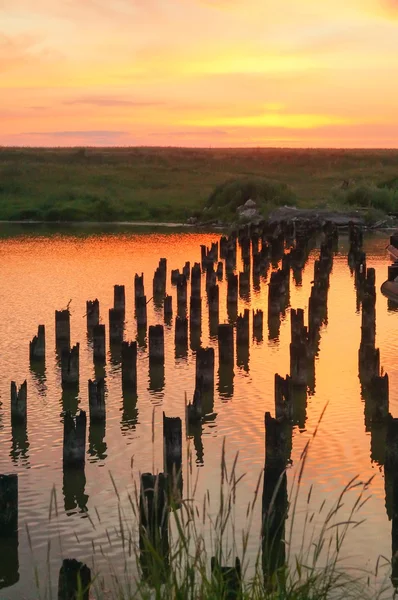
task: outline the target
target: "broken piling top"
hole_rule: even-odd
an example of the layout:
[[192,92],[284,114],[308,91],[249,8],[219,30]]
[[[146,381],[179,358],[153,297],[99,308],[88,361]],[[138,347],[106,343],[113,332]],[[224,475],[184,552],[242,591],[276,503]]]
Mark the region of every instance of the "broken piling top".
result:
[[104,378],[101,378],[97,380],[89,380],[88,383],[89,408],[90,412],[90,421],[100,421],[104,420],[106,416],[105,393],[105,382]]
[[125,311],[125,286],[123,285],[114,285],[114,308],[124,313]]
[[135,312],[137,323],[137,325],[139,328],[147,326],[147,300],[145,295],[136,297],[135,308]]
[[0,477],[0,538],[6,538],[17,533],[18,529],[18,474],[11,474],[7,475],[1,474]]
[[29,346],[29,353],[30,361],[45,361],[45,325],[38,325],[38,331],[37,335],[33,337],[32,341],[30,341]]
[[277,419],[283,419],[287,421],[292,421],[293,417],[293,390],[291,378],[287,374],[285,379],[278,374],[275,374],[275,386],[274,390],[275,396],[275,414]]
[[213,348],[209,347],[210,348],[199,348],[196,353],[196,388],[200,387],[207,390],[212,390],[214,387],[214,377],[215,355]]
[[371,423],[382,423],[387,420],[389,413],[389,381],[388,374],[386,373],[381,376],[376,376],[371,379],[370,384],[371,416],[370,414]]
[[157,363],[164,363],[164,355],[165,351],[164,346],[164,329],[162,325],[153,325],[149,327],[149,358],[150,362]]
[[89,591],[91,583],[91,571],[86,565],[74,559],[64,559],[59,573],[58,588],[58,600],[75,600],[77,597],[80,600],[89,600]]
[[87,329],[90,331],[97,325],[99,324],[100,313],[99,312],[99,303],[98,299],[92,301],[90,300],[86,301],[86,307]]
[[291,321],[291,343],[302,342],[307,339],[307,330],[304,324],[304,310],[299,308],[298,310],[292,308],[290,313]]
[[18,390],[15,382],[11,380],[11,419],[12,423],[26,423],[27,419],[27,381],[25,380]]
[[164,450],[164,467],[166,472],[171,475],[173,470],[173,465],[176,471],[181,470],[182,460],[182,422],[180,417],[167,417],[163,411],[163,428]]
[[279,419],[273,418],[269,412],[265,412],[265,433],[266,439],[265,450],[265,464],[266,468],[273,469],[281,471],[285,469],[290,458],[292,443],[292,426],[284,419]]
[[290,376],[294,385],[306,387],[309,380],[309,367],[310,363],[309,358],[309,349],[307,341],[300,341],[290,344]]
[[70,313],[69,309],[59,311],[55,310],[55,329],[56,345],[60,344],[69,346],[70,342]]
[[63,461],[64,467],[76,467],[83,466],[85,462],[86,428],[86,411],[80,411],[80,414],[74,419],[71,413],[67,411],[64,416],[64,427],[63,450]]
[[71,350],[65,349],[62,351],[61,358],[61,370],[62,384],[65,385],[71,384],[73,385],[78,384],[79,380],[79,352],[80,344],[76,342],[76,344]]
[[141,275],[135,274],[134,283],[135,299],[136,301],[138,297],[141,297],[145,295],[144,288],[144,275],[142,272]]
[[191,296],[195,296],[200,297],[201,295],[201,267],[199,263],[194,263],[191,270]]

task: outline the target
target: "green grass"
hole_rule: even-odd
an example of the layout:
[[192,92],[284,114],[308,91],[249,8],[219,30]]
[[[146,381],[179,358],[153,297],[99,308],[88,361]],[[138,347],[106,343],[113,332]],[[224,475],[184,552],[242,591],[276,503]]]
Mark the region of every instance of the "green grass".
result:
[[349,189],[364,186],[395,186],[398,173],[398,150],[310,150],[288,149],[211,149],[137,148],[42,149],[0,148],[0,219],[27,219],[57,221],[110,221],[115,220],[184,221],[190,216],[200,213],[217,187],[236,179],[269,182],[289,191],[281,195],[302,206],[342,206],[345,200],[336,194],[345,179],[349,182]]
[[[346,542],[351,531],[362,524],[361,510],[369,498],[370,481],[361,481],[357,476],[348,482],[335,501],[325,500],[316,510],[311,506],[315,493],[312,485],[303,504],[301,500],[303,475],[311,444],[310,440],[293,472],[288,500],[282,512],[278,508],[278,503],[285,492],[286,475],[282,472],[269,503],[268,516],[263,522],[264,531],[275,531],[275,538],[266,537],[268,543],[263,546],[259,532],[254,530],[253,522],[261,507],[263,476],[261,472],[251,498],[247,497],[247,510],[239,528],[235,518],[239,509],[236,501],[239,485],[244,476],[239,474],[238,455],[228,468],[224,442],[220,464],[220,484],[218,497],[213,498],[207,492],[202,500],[197,498],[197,487],[200,470],[194,475],[194,460],[188,447],[188,461],[187,478],[184,482],[184,498],[178,498],[178,506],[171,504],[168,529],[169,549],[165,555],[158,538],[153,540],[139,524],[140,493],[136,485],[129,491],[127,503],[122,501],[126,492],[120,493],[111,475],[118,507],[119,526],[109,534],[116,537],[123,548],[123,559],[112,560],[112,542],[107,531],[110,553],[106,577],[96,568],[96,555],[87,558],[93,577],[92,592],[97,600],[297,600],[379,600],[392,597],[392,586],[387,578],[391,572],[389,561],[379,559],[373,572],[367,567],[364,571],[356,568],[343,558]],[[223,578],[217,570],[212,573],[210,568],[211,556],[216,556],[219,565],[232,565],[238,555],[241,563],[241,580],[235,596],[228,595]],[[53,598],[50,579],[42,585],[37,575],[38,571],[32,546],[33,567],[36,573],[37,597],[44,600]],[[54,489],[48,517],[57,512],[57,501]],[[258,552],[249,551],[249,539],[254,536],[258,541]],[[274,551],[282,539],[285,547],[283,555]],[[275,514],[279,515],[280,525],[276,528],[273,519]],[[100,555],[107,560],[107,549],[101,547]],[[143,535],[141,547],[138,541],[140,530]],[[81,593],[76,600],[84,600]],[[145,562],[142,557],[143,548],[145,552]]]

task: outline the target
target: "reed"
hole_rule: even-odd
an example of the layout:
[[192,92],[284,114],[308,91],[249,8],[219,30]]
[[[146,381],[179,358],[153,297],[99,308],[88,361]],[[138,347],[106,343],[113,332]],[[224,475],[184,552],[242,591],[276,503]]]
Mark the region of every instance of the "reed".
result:
[[[259,473],[253,494],[247,501],[246,513],[243,519],[237,504],[237,494],[245,474],[239,474],[238,453],[231,463],[227,459],[225,439],[222,447],[218,496],[214,499],[208,491],[198,499],[199,469],[195,469],[193,456],[188,444],[183,498],[176,487],[170,491],[170,509],[158,519],[166,519],[167,545],[158,534],[154,536],[142,524],[142,509],[148,524],[150,517],[136,480],[127,494],[121,493],[111,475],[118,512],[118,525],[114,534],[122,548],[123,562],[113,560],[111,534],[107,532],[108,546],[93,551],[93,555],[87,558],[92,574],[90,597],[98,599],[127,600],[216,600],[314,600],[379,599],[392,597],[392,587],[388,577],[391,568],[386,559],[379,558],[372,574],[356,568],[344,557],[344,546],[351,531],[362,524],[361,510],[369,499],[371,480],[363,481],[357,476],[348,482],[337,498],[329,507],[324,500],[318,509],[312,509],[313,485],[304,499],[305,508],[303,513],[303,478],[312,442],[317,433],[316,427],[296,466],[287,468],[289,483],[288,500],[284,506],[278,506],[286,479],[286,471],[282,472],[276,484],[266,516],[262,520],[262,532],[254,532],[253,526],[259,513],[264,515],[261,500],[264,472]],[[33,562],[38,598],[46,600],[54,597],[50,576],[45,582],[40,582],[37,565]],[[57,518],[57,500],[55,489],[50,502],[49,519]],[[157,478],[153,491],[155,506],[163,491]],[[76,599],[84,600],[86,591],[80,586]],[[257,535],[257,550],[250,549],[250,542]],[[240,564],[240,575],[236,578],[235,563],[237,557]],[[106,566],[106,574],[97,564],[99,557]],[[94,515],[89,520],[95,530]],[[277,525],[268,521],[279,517]],[[226,573],[224,564],[232,568]],[[48,571],[50,575],[50,560],[48,556]]]

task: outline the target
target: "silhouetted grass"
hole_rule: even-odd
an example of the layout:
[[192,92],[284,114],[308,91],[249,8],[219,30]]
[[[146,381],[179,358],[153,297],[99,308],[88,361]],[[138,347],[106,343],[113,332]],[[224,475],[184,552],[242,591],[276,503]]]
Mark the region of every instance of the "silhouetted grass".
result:
[[[44,149],[0,148],[0,219],[24,219],[58,221],[110,221],[115,220],[184,221],[190,216],[199,214],[216,188],[233,179],[270,181],[286,191],[280,196],[280,202],[297,200],[299,206],[324,206],[336,203],[334,192],[340,188],[344,181],[349,181],[349,186],[376,185],[380,182],[388,183],[396,179],[398,171],[398,150],[310,150],[288,149],[196,149],[162,148]],[[287,195],[285,185],[291,190]]]
[[[311,444],[309,440],[294,470],[288,500],[282,512],[278,504],[285,479],[284,471],[277,480],[265,518],[261,504],[263,477],[261,472],[251,498],[247,498],[247,508],[242,527],[237,525],[237,492],[244,475],[238,475],[238,454],[228,468],[224,442],[220,465],[220,485],[218,498],[211,497],[208,491],[200,502],[197,496],[199,469],[195,477],[192,456],[188,446],[188,466],[184,488],[184,498],[177,498],[177,490],[173,488],[170,514],[167,551],[140,525],[139,516],[143,500],[135,482],[126,504],[111,475],[118,509],[119,525],[111,534],[116,536],[123,549],[123,560],[112,558],[112,543],[108,530],[109,549],[101,547],[100,555],[108,561],[106,576],[96,568],[97,556],[86,557],[93,574],[92,596],[97,599],[128,600],[233,600],[374,600],[392,597],[392,586],[386,579],[388,562],[379,560],[373,572],[360,570],[343,559],[344,546],[351,531],[364,522],[359,513],[368,499],[371,480],[362,482],[357,476],[350,480],[333,503],[324,501],[317,510],[312,509],[313,485],[307,495],[303,513],[302,488],[303,475]],[[238,556],[241,566],[241,576],[233,592],[229,591],[220,570],[210,568],[211,557],[215,557],[216,564],[232,566]],[[37,566],[34,565],[38,597],[42,600],[52,598],[50,578],[43,586],[39,580]],[[263,515],[262,533],[252,529],[258,511]],[[49,518],[57,514],[55,489],[51,499]],[[256,553],[249,551],[249,540],[253,535],[259,539]],[[275,529],[274,515],[279,515],[281,526]],[[286,550],[274,553],[282,541]],[[268,537],[266,531],[275,531],[275,540]],[[160,489],[154,484],[155,501]],[[77,599],[83,600],[82,592]]]

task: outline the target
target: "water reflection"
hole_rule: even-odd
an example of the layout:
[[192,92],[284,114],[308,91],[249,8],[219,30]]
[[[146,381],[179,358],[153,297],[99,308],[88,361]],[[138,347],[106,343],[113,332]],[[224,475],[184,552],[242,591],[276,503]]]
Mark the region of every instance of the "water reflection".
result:
[[[194,276],[194,287],[184,272],[188,306],[179,303],[183,316],[177,317],[177,287],[167,279],[165,289],[172,301],[174,316],[166,319],[164,297],[158,296],[156,312],[150,298],[154,272],[166,247],[170,266],[180,271],[188,257],[192,266],[199,259],[197,237],[161,238],[92,238],[72,252],[70,240],[57,239],[49,252],[40,244],[40,261],[34,243],[28,240],[4,247],[4,269],[11,286],[22,280],[25,266],[18,253],[20,247],[32,254],[32,276],[41,283],[29,299],[38,309],[32,317],[22,297],[11,313],[0,288],[0,307],[5,315],[0,342],[5,371],[21,382],[30,371],[32,384],[29,401],[29,441],[26,427],[11,427],[8,403],[0,407],[0,462],[2,471],[19,468],[35,493],[21,497],[24,514],[34,517],[41,560],[46,517],[49,482],[62,481],[66,513],[84,515],[98,505],[105,510],[104,527],[114,528],[114,494],[106,476],[108,469],[124,482],[129,480],[129,461],[133,454],[138,473],[163,467],[161,424],[156,422],[153,446],[150,441],[153,404],[162,404],[167,413],[184,419],[184,391],[191,396],[201,385],[195,374],[195,360],[206,345],[215,350],[212,385],[201,391],[201,417],[195,422],[186,421],[186,435],[193,447],[194,463],[203,470],[206,483],[213,493],[216,488],[221,441],[226,435],[229,443],[241,452],[247,477],[246,499],[255,483],[253,473],[265,459],[261,425],[264,409],[273,410],[272,383],[275,372],[288,373],[293,380],[290,387],[291,425],[295,430],[293,456],[296,460],[315,426],[322,407],[330,401],[321,443],[314,455],[304,487],[313,478],[331,497],[353,469],[367,473],[372,469],[369,452],[377,472],[386,462],[387,422],[374,420],[374,398],[367,382],[357,377],[362,313],[354,313],[356,300],[361,311],[366,304],[366,277],[359,267],[354,289],[345,254],[335,257],[332,274],[330,260],[334,248],[311,252],[314,242],[285,240],[269,232],[251,240],[248,253],[246,240],[227,240],[219,250],[226,278],[222,279],[217,263],[206,253],[204,269]],[[64,467],[61,477],[60,442],[62,427],[53,413],[60,396],[59,370],[54,368],[54,344],[48,344],[46,364],[27,364],[26,334],[45,321],[50,341],[54,334],[54,307],[65,307],[72,295],[74,308],[70,316],[69,344],[62,348],[70,354],[70,340],[89,340],[81,347],[79,385],[62,385],[61,409],[74,416],[88,406],[86,384],[88,378],[106,379],[106,421],[89,422],[85,467]],[[396,332],[394,314],[377,292],[377,344],[383,365],[387,363],[392,384],[389,411],[396,410]],[[267,574],[284,562],[283,531],[286,508],[286,474],[267,465],[262,513],[269,514],[272,494],[277,494],[276,519],[282,525],[271,532],[279,538],[280,553],[264,569]],[[82,316],[88,298],[100,298],[106,336],[107,361],[93,360],[94,338]],[[137,389],[124,385],[122,340],[138,340]],[[109,308],[118,311],[114,295],[115,272],[119,283],[126,282],[126,302],[116,341],[110,340]],[[288,306],[304,308],[305,332],[290,366],[290,353],[292,313]],[[148,298],[145,302],[145,323],[139,326],[139,307],[133,301],[133,271],[145,271]],[[164,361],[149,360],[148,326],[164,324]],[[386,530],[383,494],[377,488],[366,535]],[[383,278],[386,262],[376,242],[367,257],[368,268],[377,267],[377,283]],[[270,308],[268,282],[286,286]],[[232,325],[230,342],[220,345],[218,325]],[[61,535],[70,536],[70,519],[60,518]],[[249,335],[239,316],[249,307]],[[191,303],[192,292],[199,285],[202,301]],[[62,278],[52,277],[51,286],[42,266],[51,273],[62,273]],[[8,398],[8,388],[9,380],[0,388],[1,398]],[[83,534],[82,551],[90,554],[90,545]],[[67,552],[73,552],[75,540],[67,539]],[[20,561],[29,562],[25,551],[20,549]],[[262,516],[256,516],[256,531],[260,531]],[[15,323],[11,332],[5,329],[6,321]],[[393,538],[397,522],[392,511]],[[377,548],[386,553],[383,538]],[[282,264],[282,255],[288,251],[289,259]],[[112,547],[112,554],[119,559],[118,548]],[[101,278],[93,275],[101,265]],[[80,520],[75,533],[81,535]],[[164,463],[165,473],[173,468]],[[203,245],[210,246],[210,235]],[[58,355],[62,367],[62,350]]]

